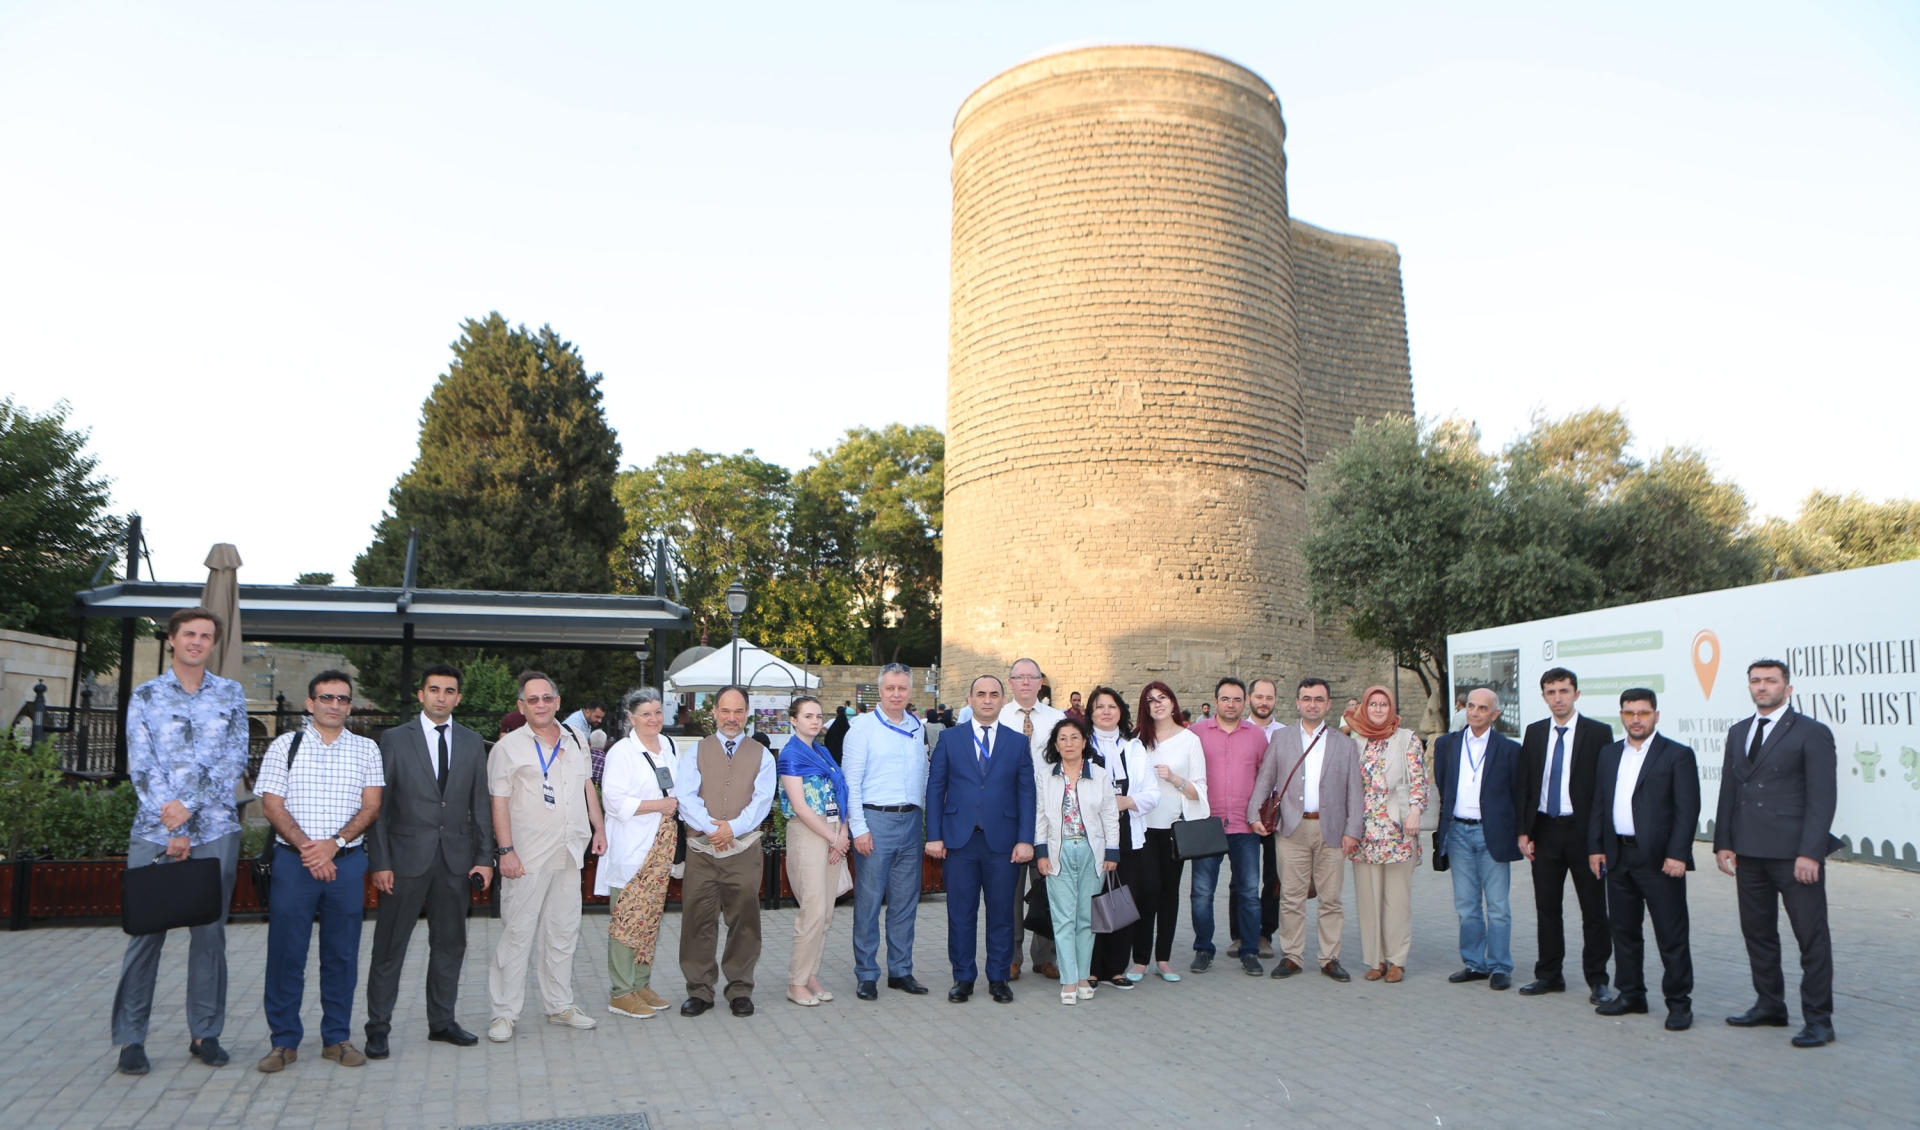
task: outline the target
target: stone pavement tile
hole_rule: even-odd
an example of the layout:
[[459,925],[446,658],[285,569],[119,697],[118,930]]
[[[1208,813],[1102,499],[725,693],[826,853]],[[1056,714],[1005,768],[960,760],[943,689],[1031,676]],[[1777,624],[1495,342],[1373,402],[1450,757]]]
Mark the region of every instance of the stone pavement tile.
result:
[[[546,1025],[536,1005],[510,1044],[461,1049],[426,1042],[421,983],[427,935],[417,930],[395,1022],[395,1057],[352,1070],[319,1059],[317,963],[309,968],[302,1060],[277,1077],[252,1070],[268,1041],[259,1002],[266,927],[246,922],[230,927],[229,1067],[213,1071],[186,1059],[183,1008],[185,945],[168,945],[148,1047],[155,1071],[141,1080],[116,1076],[106,1023],[125,937],[112,928],[44,928],[0,936],[0,1020],[37,1051],[0,1069],[0,1104],[9,1125],[112,1127],[447,1127],[645,1110],[658,1126],[742,1125],[985,1126],[1050,1120],[1067,1124],[1381,1126],[1791,1125],[1910,1126],[1920,1087],[1911,1069],[1920,969],[1911,959],[1920,876],[1853,864],[1832,868],[1840,1044],[1809,1053],[1788,1046],[1791,1030],[1733,1031],[1720,1021],[1752,1000],[1731,880],[1708,868],[1690,877],[1696,1029],[1673,1035],[1651,1017],[1596,1018],[1580,992],[1532,999],[1444,981],[1458,963],[1448,877],[1421,870],[1415,877],[1415,948],[1405,983],[1335,983],[1310,973],[1283,983],[1221,970],[1060,1007],[1053,986],[1029,979],[1015,985],[1016,1004],[948,1004],[944,903],[930,899],[917,918],[916,973],[936,992],[921,998],[888,991],[871,1004],[853,998],[848,906],[836,911],[821,975],[838,999],[815,1010],[789,1006],[781,988],[794,910],[767,913],[755,1015],[618,1021],[606,1013],[605,916],[588,915],[573,967],[576,1001],[603,1021],[586,1034]],[[472,919],[460,1021],[477,1032],[487,1023],[486,972],[498,922]],[[1520,981],[1529,976],[1535,948],[1531,886],[1515,868],[1514,954]],[[679,917],[671,914],[662,928],[654,987],[676,1004],[685,995],[677,964]],[[1358,967],[1358,917],[1348,912],[1342,958]],[[1192,937],[1183,924],[1174,957],[1183,963]],[[365,1005],[356,997],[355,1042]],[[1569,890],[1566,918],[1579,921]]]

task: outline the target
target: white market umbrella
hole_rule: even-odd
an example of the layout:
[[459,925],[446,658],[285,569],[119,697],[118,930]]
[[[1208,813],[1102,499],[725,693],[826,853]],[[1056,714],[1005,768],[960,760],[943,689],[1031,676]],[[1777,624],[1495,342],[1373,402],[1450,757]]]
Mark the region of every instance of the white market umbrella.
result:
[[737,639],[667,677],[664,688],[670,693],[714,693],[733,683],[734,657],[738,655],[740,685],[759,691],[794,691],[818,689],[820,679],[746,640]]

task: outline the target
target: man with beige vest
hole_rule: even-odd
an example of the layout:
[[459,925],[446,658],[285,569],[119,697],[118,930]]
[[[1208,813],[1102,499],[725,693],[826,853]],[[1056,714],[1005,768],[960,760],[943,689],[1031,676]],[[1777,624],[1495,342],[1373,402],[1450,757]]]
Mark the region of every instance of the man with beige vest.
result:
[[[1362,779],[1357,742],[1324,722],[1332,700],[1327,681],[1310,676],[1299,681],[1296,701],[1301,723],[1278,730],[1271,739],[1248,805],[1247,821],[1259,835],[1276,830],[1281,877],[1280,958],[1270,977],[1284,979],[1302,971],[1305,940],[1305,905],[1311,888],[1318,900],[1319,958],[1323,974],[1342,983],[1351,979],[1338,960],[1344,923],[1342,899],[1345,857],[1358,846],[1363,827]],[[1276,829],[1260,821],[1262,804],[1277,791],[1280,798]]]
[[[713,712],[718,733],[704,738],[680,760],[675,776],[679,815],[688,828],[688,844],[682,890],[682,915],[679,957],[689,996],[679,1010],[684,1017],[697,1017],[713,1007],[715,979],[723,968],[727,979],[724,991],[734,1016],[753,1016],[753,974],[761,949],[759,902],[763,862],[760,825],[768,815],[775,791],[776,761],[763,744],[744,734],[749,702],[742,687],[726,687],[717,695]],[[715,949],[721,916],[725,916],[727,939],[720,966],[716,968]]]

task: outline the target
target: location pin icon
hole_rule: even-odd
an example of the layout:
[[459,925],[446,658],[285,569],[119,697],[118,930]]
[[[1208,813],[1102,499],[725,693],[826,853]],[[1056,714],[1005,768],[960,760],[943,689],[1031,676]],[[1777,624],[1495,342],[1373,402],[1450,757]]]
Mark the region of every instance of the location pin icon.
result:
[[1691,656],[1696,676],[1705,697],[1710,698],[1721,657],[1720,645],[1716,634],[1711,629],[1702,629],[1694,636],[1691,647]]

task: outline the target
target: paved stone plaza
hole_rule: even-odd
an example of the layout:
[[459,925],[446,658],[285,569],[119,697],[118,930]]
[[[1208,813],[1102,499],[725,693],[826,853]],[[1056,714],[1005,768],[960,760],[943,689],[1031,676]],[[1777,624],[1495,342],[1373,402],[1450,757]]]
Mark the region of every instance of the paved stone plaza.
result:
[[[1919,1123],[1920,969],[1914,959],[1920,875],[1842,863],[1831,876],[1839,1043],[1813,1052],[1789,1047],[1790,1030],[1733,1031],[1719,1018],[1752,1002],[1730,880],[1708,868],[1691,880],[1697,1026],[1686,1034],[1665,1033],[1660,1016],[1599,1019],[1577,994],[1531,999],[1443,980],[1457,966],[1448,878],[1423,869],[1415,877],[1415,947],[1405,983],[1360,982],[1357,923],[1349,912],[1344,958],[1357,980],[1342,986],[1313,973],[1285,982],[1248,978],[1230,962],[1171,986],[1156,980],[1064,1009],[1050,985],[1023,978],[1014,1005],[948,1004],[943,902],[922,905],[917,973],[936,992],[920,999],[884,989],[877,1004],[853,999],[848,905],[836,912],[822,977],[839,999],[813,1010],[783,1000],[792,909],[769,914],[755,1017],[619,1019],[606,1013],[605,916],[589,916],[576,962],[576,994],[603,1022],[586,1034],[524,1019],[512,1044],[461,1049],[426,1042],[421,987],[426,930],[416,931],[389,1060],[347,1070],[319,1058],[316,968],[308,973],[307,1043],[287,1073],[261,1076],[251,1065],[269,1046],[260,1002],[266,926],[231,927],[230,1066],[213,1071],[187,1059],[182,1006],[186,938],[169,941],[148,1046],[154,1071],[143,1079],[118,1076],[106,1028],[124,937],[114,927],[44,928],[0,936],[6,987],[0,1005],[11,1053],[0,1064],[0,1124],[21,1127],[453,1127],[640,1112],[656,1127],[833,1125],[877,1128],[1106,1125],[1462,1127],[1721,1126],[1911,1127]],[[476,918],[462,992],[462,1023],[479,1033],[487,1022],[485,967],[498,923]],[[1527,979],[1534,951],[1530,887],[1515,867],[1517,984]],[[663,928],[657,990],[678,1001],[677,914]],[[1180,966],[1188,943],[1183,911]]]

